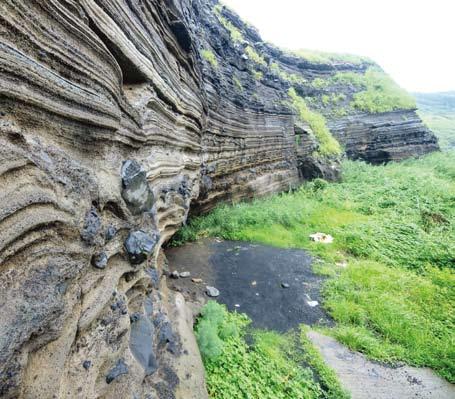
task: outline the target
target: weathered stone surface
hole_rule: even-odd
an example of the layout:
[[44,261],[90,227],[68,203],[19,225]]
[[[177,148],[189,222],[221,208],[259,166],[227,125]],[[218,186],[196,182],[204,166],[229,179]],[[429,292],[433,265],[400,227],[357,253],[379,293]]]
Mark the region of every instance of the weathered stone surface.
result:
[[133,214],[137,215],[152,209],[154,198],[147,181],[146,173],[139,163],[133,160],[129,160],[124,162],[121,170],[123,191],[122,189],[122,196],[130,208]]
[[[176,398],[190,398],[184,377],[177,388],[171,371],[176,363],[183,374],[185,367],[179,347],[179,333],[169,334],[165,322],[177,324],[177,331],[188,331],[186,324],[176,320],[175,303],[165,300],[161,247],[187,219],[189,212],[205,212],[221,201],[237,201],[293,188],[305,177],[330,177],[323,162],[310,159],[317,145],[305,126],[299,130],[292,110],[287,104],[289,83],[270,72],[266,62],[276,61],[284,71],[309,79],[364,67],[347,64],[311,64],[263,43],[257,32],[244,24],[235,14],[225,9],[222,14],[243,32],[244,43],[234,43],[212,10],[213,0],[142,0],[1,0],[0,11],[0,313],[0,398],[99,398],[158,397],[160,392],[176,392]],[[345,147],[348,156],[378,162],[426,153],[437,148],[435,139],[411,110],[377,115],[359,113],[339,118],[328,118],[331,129]],[[146,369],[130,349],[131,318],[134,313],[146,314],[153,322],[153,342],[162,342],[154,348],[157,371],[145,379]],[[131,231],[159,232],[159,236],[130,246],[132,257],[125,256],[125,241]],[[251,58],[243,56],[246,43],[264,54],[265,65],[257,65]],[[107,383],[106,376],[122,358],[130,371]],[[102,272],[90,265],[93,255],[105,252],[107,261]],[[203,48],[211,50],[219,63],[216,69],[201,56]],[[195,348],[191,348],[196,372],[200,369]],[[196,393],[198,399],[207,397],[203,386]],[[82,366],[87,359],[92,363],[88,371]],[[252,71],[262,72],[262,78],[256,79]],[[301,87],[309,97],[313,89]],[[296,133],[303,138],[296,145]]]
[[137,265],[145,261],[147,257],[151,255],[159,239],[159,235],[155,233],[149,234],[142,231],[133,231],[135,232],[130,232],[125,242],[125,248],[128,254],[129,260],[133,265]]

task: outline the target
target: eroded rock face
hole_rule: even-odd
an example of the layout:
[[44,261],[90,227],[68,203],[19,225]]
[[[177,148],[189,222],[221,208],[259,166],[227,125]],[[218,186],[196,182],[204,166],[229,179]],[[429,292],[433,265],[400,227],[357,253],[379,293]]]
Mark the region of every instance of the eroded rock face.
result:
[[[202,367],[191,333],[181,300],[166,291],[162,270],[161,245],[171,237],[192,211],[206,211],[219,202],[249,198],[294,187],[304,176],[316,145],[310,135],[296,144],[295,116],[286,103],[289,84],[264,70],[261,80],[251,74],[251,59],[243,56],[245,43],[234,43],[212,11],[212,1],[196,0],[96,0],[3,0],[0,4],[0,308],[0,396],[6,398],[150,398],[203,398],[207,395],[196,376]],[[433,138],[412,111],[382,115],[356,115],[329,122],[350,156],[379,162],[424,153],[437,147]],[[258,34],[232,15],[226,15],[244,30],[245,39],[286,68],[305,75],[330,73],[334,67],[298,63],[261,43]],[[139,230],[148,236],[134,256],[125,241]],[[219,63],[216,68],[202,58],[203,49],[211,49]],[[325,173],[320,159],[313,174]]]

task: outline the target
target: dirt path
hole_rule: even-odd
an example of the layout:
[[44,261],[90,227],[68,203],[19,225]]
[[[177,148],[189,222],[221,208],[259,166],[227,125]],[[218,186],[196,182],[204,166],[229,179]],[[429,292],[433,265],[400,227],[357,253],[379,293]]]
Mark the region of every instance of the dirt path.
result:
[[[247,243],[215,240],[205,240],[197,243],[191,243],[179,248],[171,248],[166,251],[170,271],[190,272],[190,277],[169,280],[169,287],[182,293],[186,299],[195,302],[205,302],[208,298],[205,292],[206,285],[216,287],[220,292],[218,301],[227,305],[228,309],[246,313],[252,319],[254,327],[270,329],[283,332],[296,327],[302,323],[309,325],[330,325],[332,322],[321,306],[320,288],[324,279],[311,271],[313,259],[306,251],[291,249],[280,249],[272,247]],[[308,336],[321,353],[325,360],[335,371],[341,382],[351,393],[353,399],[455,399],[455,386],[438,377],[429,369],[421,369],[410,367],[393,368],[369,361],[361,354],[352,352],[333,339],[312,331]],[[203,282],[193,282],[192,278],[201,279]]]
[[336,372],[342,384],[351,394],[353,399],[455,399],[455,386],[436,376],[433,371],[427,368],[418,368],[406,366],[393,368],[368,360],[361,354],[352,352],[332,338],[323,335],[312,331],[307,334],[313,343],[319,350],[327,364]]

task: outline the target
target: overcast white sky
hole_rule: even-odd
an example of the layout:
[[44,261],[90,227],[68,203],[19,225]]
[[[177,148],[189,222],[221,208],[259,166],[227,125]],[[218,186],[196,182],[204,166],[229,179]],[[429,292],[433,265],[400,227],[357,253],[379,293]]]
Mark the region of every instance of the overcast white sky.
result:
[[408,90],[425,92],[455,90],[455,0],[224,0],[223,2],[238,12],[241,16],[259,29],[263,39],[290,49],[314,49],[327,51],[357,54],[367,56],[379,63],[399,84]]

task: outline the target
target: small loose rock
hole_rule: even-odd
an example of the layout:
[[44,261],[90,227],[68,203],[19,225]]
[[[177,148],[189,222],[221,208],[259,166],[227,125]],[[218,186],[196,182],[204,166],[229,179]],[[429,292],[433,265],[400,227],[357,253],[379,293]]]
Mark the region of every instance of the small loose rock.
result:
[[198,278],[192,278],[192,282],[195,283],[202,283],[203,281],[202,279]]
[[218,297],[220,294],[219,290],[214,287],[207,286],[206,288],[206,292],[207,296],[212,297]]
[[179,274],[180,278],[189,278],[191,275],[191,273],[186,271],[184,272],[182,272]]
[[282,288],[286,288],[284,289],[290,288],[290,285],[287,283],[281,283]]

